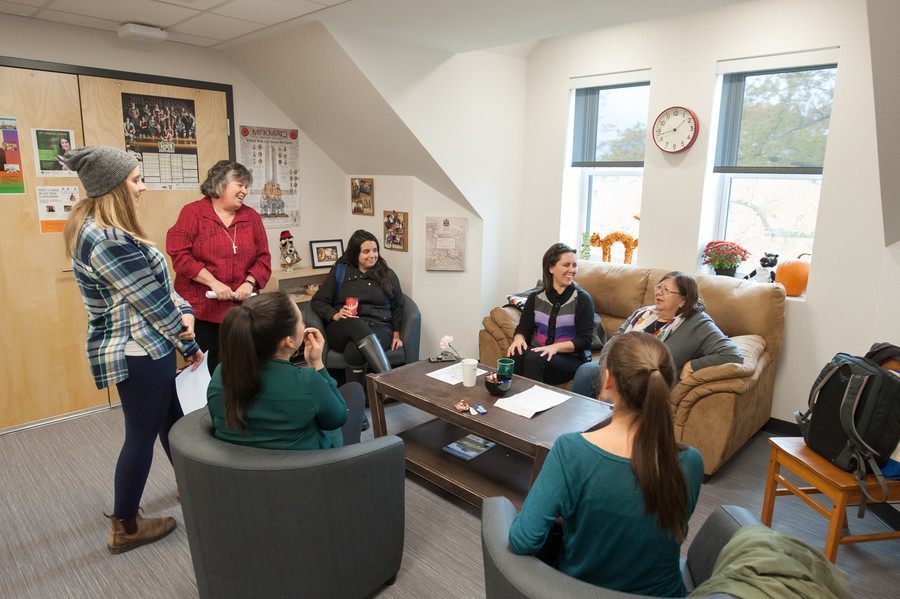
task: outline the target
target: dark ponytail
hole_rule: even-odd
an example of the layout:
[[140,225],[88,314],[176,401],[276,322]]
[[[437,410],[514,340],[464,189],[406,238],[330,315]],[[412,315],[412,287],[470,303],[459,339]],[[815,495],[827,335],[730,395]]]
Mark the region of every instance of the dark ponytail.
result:
[[688,489],[678,454],[683,447],[675,441],[669,403],[671,386],[675,379],[675,368],[671,353],[665,345],[653,336],[640,332],[630,332],[618,336],[611,341],[606,356],[606,367],[615,379],[618,392],[626,410],[634,411],[636,428],[632,449],[631,467],[643,495],[646,515],[657,514],[659,528],[666,531],[680,544],[685,539],[688,520]]
[[283,339],[295,334],[300,315],[287,294],[281,290],[251,297],[241,305],[231,308],[224,317],[220,330],[220,363],[222,381],[225,392],[225,414],[226,426],[241,433],[245,431],[244,413],[261,389],[260,368],[273,357]]

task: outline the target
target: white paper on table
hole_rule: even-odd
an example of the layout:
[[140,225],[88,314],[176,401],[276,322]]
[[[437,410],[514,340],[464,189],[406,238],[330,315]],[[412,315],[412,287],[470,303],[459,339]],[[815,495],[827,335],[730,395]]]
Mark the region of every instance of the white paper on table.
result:
[[176,390],[182,410],[185,415],[207,406],[207,389],[211,379],[208,367],[208,350],[204,355],[204,360],[195,371],[189,366],[185,367],[176,377]]
[[501,398],[494,403],[496,407],[530,418],[536,413],[546,410],[562,403],[571,397],[571,395],[548,389],[535,385],[527,390],[511,396]]
[[[447,367],[426,374],[429,376],[452,385],[455,385],[463,381],[462,366],[461,360]],[[487,372],[487,370],[480,368],[476,368],[475,376],[477,377]]]

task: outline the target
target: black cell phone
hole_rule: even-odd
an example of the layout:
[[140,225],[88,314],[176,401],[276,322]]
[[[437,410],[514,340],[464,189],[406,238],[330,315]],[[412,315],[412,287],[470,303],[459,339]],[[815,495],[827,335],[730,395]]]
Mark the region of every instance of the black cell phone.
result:
[[444,362],[451,362],[456,361],[454,357],[442,355],[437,356],[431,357],[428,358],[429,362],[435,363]]

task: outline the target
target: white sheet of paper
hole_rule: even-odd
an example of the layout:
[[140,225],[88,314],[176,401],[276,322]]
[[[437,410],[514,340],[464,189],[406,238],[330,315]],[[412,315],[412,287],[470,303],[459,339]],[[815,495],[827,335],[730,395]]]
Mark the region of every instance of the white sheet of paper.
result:
[[562,403],[571,397],[571,395],[535,386],[511,396],[501,398],[495,402],[495,406],[530,419],[536,413],[546,410]]
[[[463,378],[461,361],[457,361],[456,363],[446,367],[427,374],[429,376],[452,385],[455,385],[462,382]],[[482,368],[476,368],[476,378],[481,375],[486,373],[488,371]]]
[[176,388],[180,404],[185,415],[207,406],[207,389],[211,379],[210,373],[207,366],[208,350],[204,355],[204,360],[196,370],[191,370],[190,366],[186,367],[176,378]]

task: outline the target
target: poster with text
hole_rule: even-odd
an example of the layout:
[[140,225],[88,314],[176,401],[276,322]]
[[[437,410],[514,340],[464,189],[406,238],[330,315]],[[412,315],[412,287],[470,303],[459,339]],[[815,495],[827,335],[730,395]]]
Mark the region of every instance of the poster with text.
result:
[[467,219],[463,217],[426,217],[426,270],[451,271],[464,271],[466,260]]
[[19,140],[16,118],[0,117],[0,195],[24,194],[25,191]]
[[75,204],[79,199],[79,189],[77,185],[70,186],[36,186],[36,193],[41,233],[61,233],[64,227],[69,215]]
[[299,143],[297,130],[248,126],[240,126],[240,154],[242,163],[253,173],[253,185],[244,203],[259,212],[265,228],[279,228],[291,225],[300,225],[299,170]]
[[194,100],[122,93],[123,131],[126,151],[135,155],[140,164],[145,187],[150,190],[198,190],[200,182],[197,149],[195,107]]
[[75,147],[75,135],[73,130],[43,129],[31,128],[36,174],[40,177],[72,177],[77,178],[77,173],[71,170],[57,159]]

